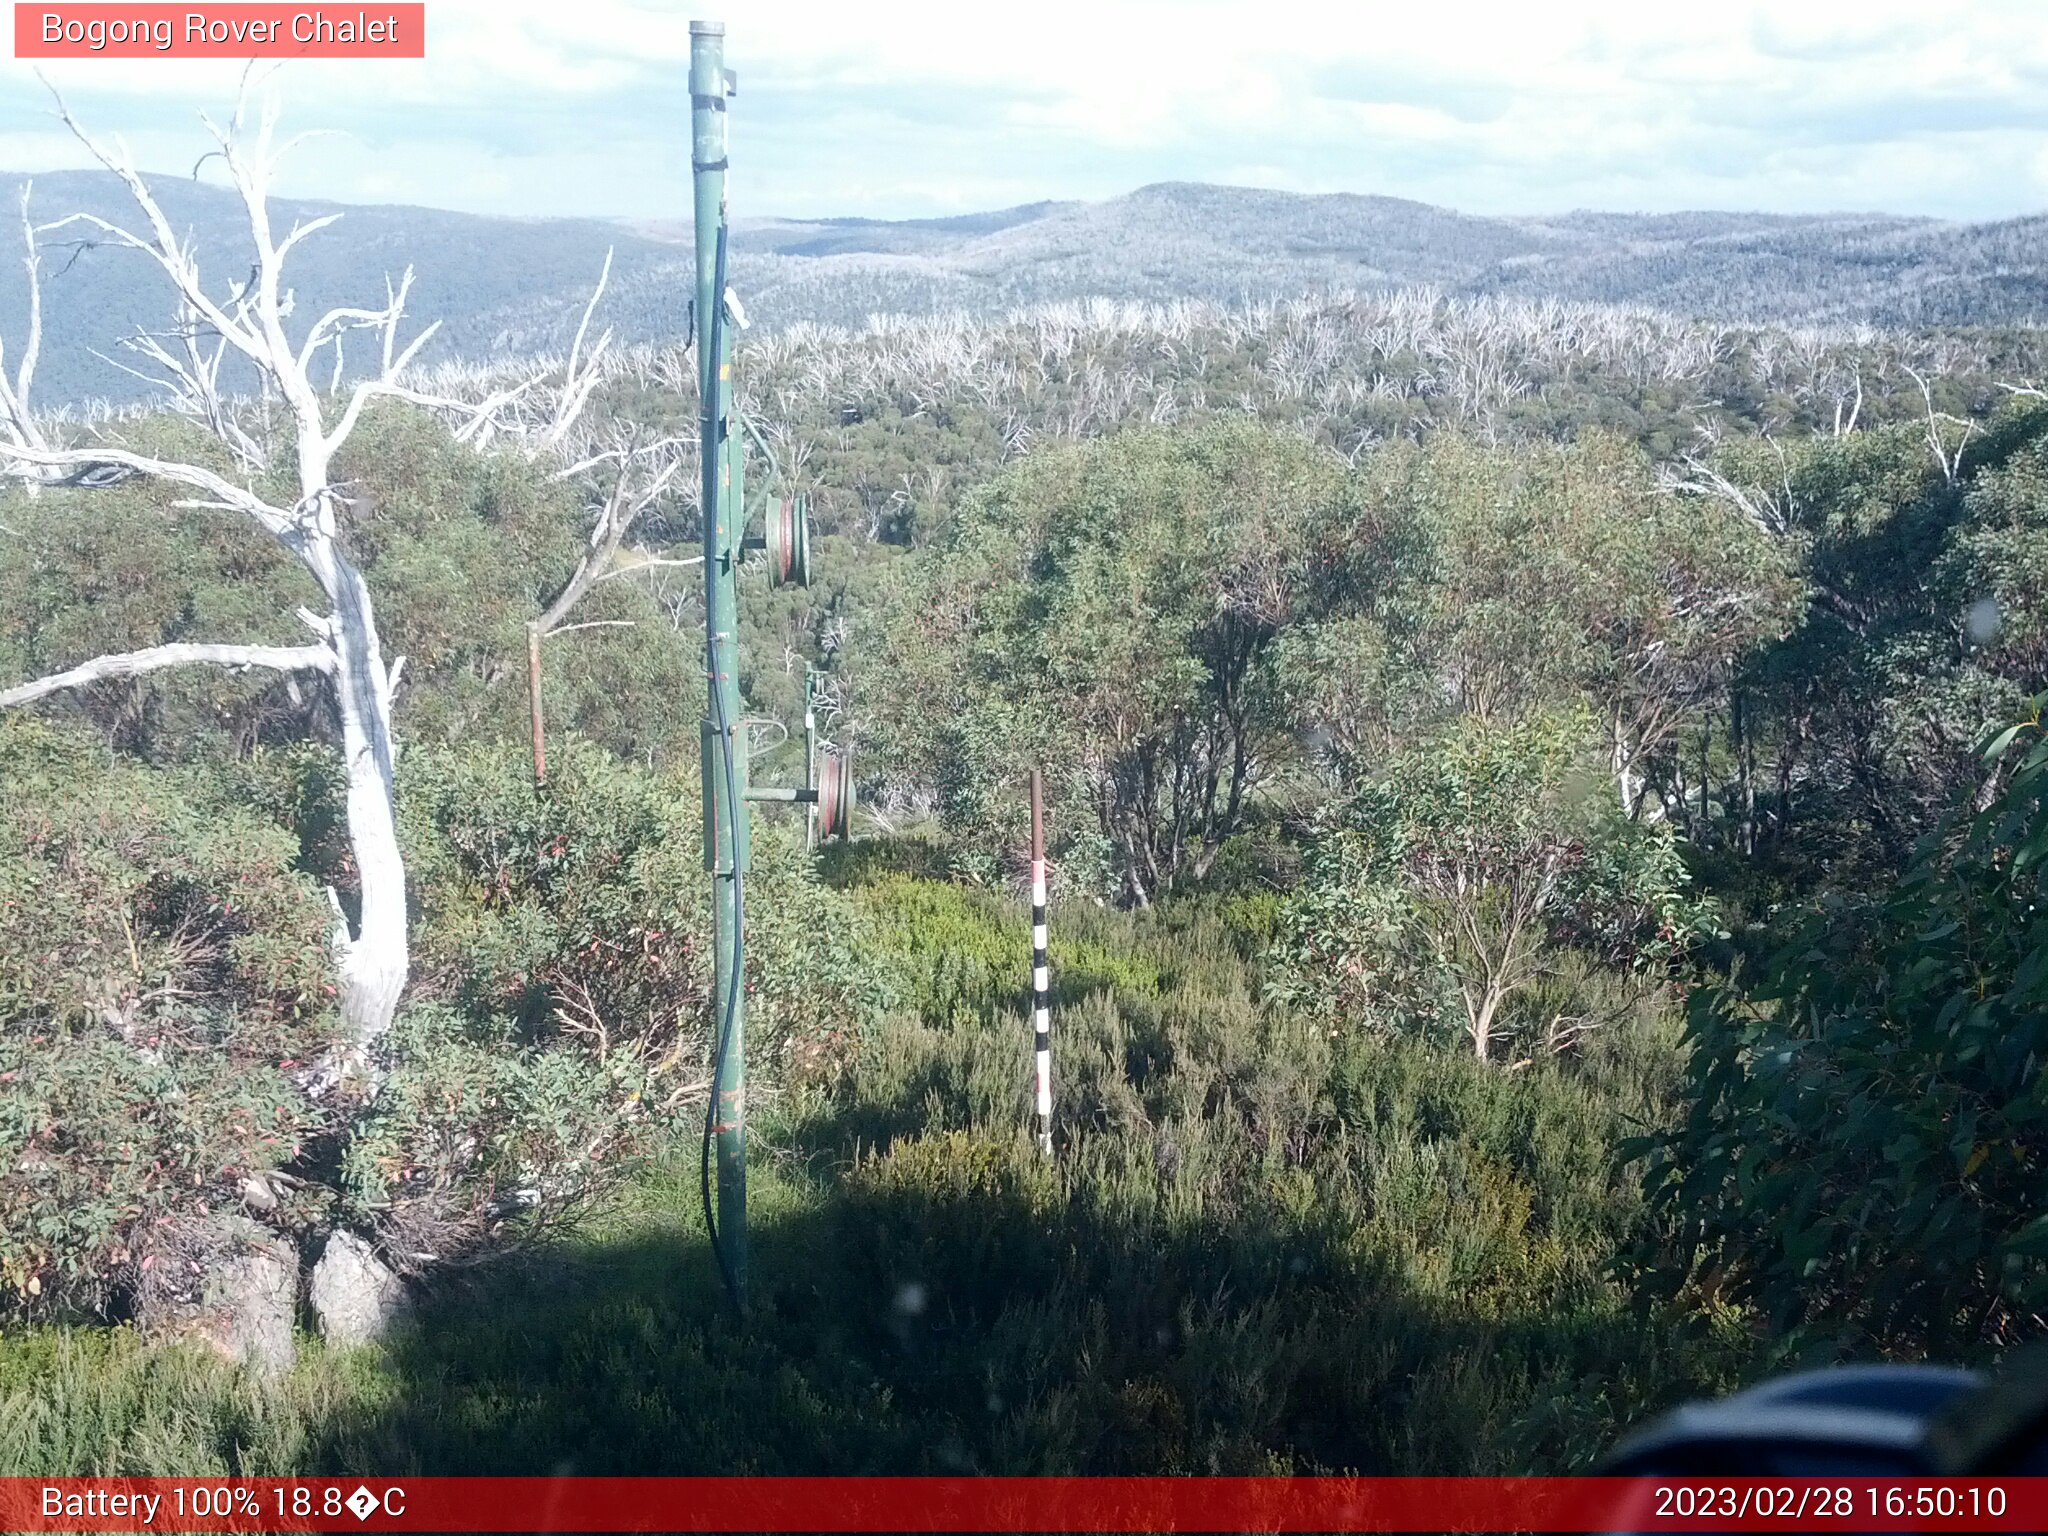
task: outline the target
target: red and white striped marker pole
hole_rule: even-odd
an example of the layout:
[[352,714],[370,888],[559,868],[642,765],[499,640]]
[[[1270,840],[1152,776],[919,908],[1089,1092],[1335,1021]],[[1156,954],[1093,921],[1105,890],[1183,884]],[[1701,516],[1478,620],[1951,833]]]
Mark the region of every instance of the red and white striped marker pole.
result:
[[1045,854],[1041,772],[1033,768],[1030,779],[1031,839],[1032,974],[1036,1098],[1035,1103],[1040,1143],[1043,1154],[1052,1155],[1051,1119],[1052,1115],[1047,904],[1047,870]]

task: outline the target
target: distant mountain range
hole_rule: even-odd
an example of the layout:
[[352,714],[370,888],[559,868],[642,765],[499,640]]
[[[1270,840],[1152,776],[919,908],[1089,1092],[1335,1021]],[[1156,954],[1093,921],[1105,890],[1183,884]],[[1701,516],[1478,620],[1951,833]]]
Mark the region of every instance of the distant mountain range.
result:
[[[1883,215],[1617,214],[1579,212],[1550,218],[1482,218],[1401,199],[1344,194],[1319,196],[1170,182],[1102,202],[1050,202],[952,218],[894,221],[845,218],[736,220],[732,278],[757,323],[773,328],[800,320],[856,325],[874,312],[990,312],[1073,297],[1240,300],[1336,288],[1433,287],[1449,295],[1547,297],[1636,305],[1735,322],[1937,326],[2048,322],[2048,215],[1972,224]],[[691,280],[688,222],[494,218],[423,208],[277,200],[276,223],[341,211],[345,218],[297,248],[291,273],[302,313],[382,295],[384,274],[415,266],[414,313],[444,322],[430,356],[475,357],[563,347],[610,246],[616,253],[604,320],[629,342],[677,336]],[[46,251],[46,354],[38,391],[43,402],[134,398],[144,387],[91,354],[119,356],[118,337],[166,319],[165,284],[143,256],[102,242]],[[190,230],[209,272],[222,287],[246,274],[251,249],[232,193],[185,177],[150,178],[174,224]],[[122,188],[103,172],[66,172],[36,177],[33,210],[40,222],[79,210],[130,221]],[[20,267],[0,263],[0,339],[17,349],[24,311]],[[0,174],[0,196],[11,211],[22,177]],[[78,228],[45,238],[65,242],[88,232]]]
[[[1884,215],[1614,214],[1579,212],[1551,218],[1480,218],[1401,199],[1343,194],[1317,196],[1170,182],[1101,203],[1044,203],[960,219],[881,223],[857,220],[757,221],[735,226],[735,248],[757,263],[762,312],[778,317],[828,310],[834,290],[858,296],[854,311],[959,306],[973,311],[1089,294],[1158,300],[1182,295],[1228,300],[1329,288],[1435,287],[1448,294],[1552,297],[1645,306],[1729,321],[1941,325],[2048,321],[2048,215],[1973,225]],[[648,234],[687,238],[688,226],[641,225]]]

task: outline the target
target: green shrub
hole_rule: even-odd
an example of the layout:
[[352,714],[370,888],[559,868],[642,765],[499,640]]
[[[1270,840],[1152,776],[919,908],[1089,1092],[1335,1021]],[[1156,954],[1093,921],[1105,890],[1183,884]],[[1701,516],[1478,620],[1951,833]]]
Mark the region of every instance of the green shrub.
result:
[[[157,770],[109,759],[97,743],[18,717],[0,719],[0,1307],[63,1311],[105,1308],[152,1257],[153,1234],[177,1218],[239,1203],[245,1183],[292,1163],[326,1119],[297,1085],[294,1071],[322,1053],[336,1036],[326,942],[331,919],[315,886],[294,871],[296,840],[227,798],[218,779],[195,770]],[[282,1185],[269,1187],[284,1224],[313,1214]]]
[[1668,1230],[1637,1256],[1672,1288],[1690,1283],[1761,1303],[1777,1321],[1911,1349],[1978,1351],[2029,1332],[2048,1297],[2048,1218],[2040,1214],[2040,1175],[2048,1144],[2041,1061],[2048,1052],[2048,942],[2040,870],[2048,849],[2048,756],[2037,704],[2027,724],[2006,733],[2001,750],[2022,735],[2021,759],[1990,808],[1931,837],[1897,890],[1866,900],[1832,896],[1810,909],[1753,993],[1725,984],[1696,992],[1689,1034],[1692,1108],[1682,1127],[1640,1148],[1653,1154],[1648,1185]]
[[922,1019],[934,1024],[975,1022],[991,1011],[1024,1007],[1029,990],[1030,936],[1028,917],[988,892],[901,876],[888,876],[859,889],[860,904],[872,915],[877,936],[896,964],[906,1001]]
[[[1043,1159],[1029,1135],[1030,1031],[1019,1009],[937,987],[938,1017],[891,1012],[864,1042],[858,1071],[831,1091],[785,1096],[762,1113],[751,1185],[753,1314],[744,1338],[730,1330],[697,1219],[695,1159],[645,1159],[645,1186],[553,1248],[453,1279],[392,1348],[342,1361],[317,1353],[275,1394],[110,1350],[103,1369],[52,1368],[47,1338],[0,1342],[0,1450],[21,1444],[22,1469],[111,1466],[161,1437],[166,1467],[322,1472],[356,1466],[504,1474],[545,1457],[585,1472],[996,1473],[1512,1472],[1583,1467],[1625,1423],[1683,1393],[1727,1385],[1734,1350],[1683,1327],[1644,1333],[1604,1266],[1641,1217],[1641,1192],[1612,1156],[1623,1129],[1668,1111],[1634,1036],[1593,1034],[1582,1058],[1503,1073],[1421,1041],[1384,1042],[1261,1005],[1250,967],[1205,902],[1127,913],[1077,905],[1064,915],[1076,949],[1117,956],[1119,975],[1067,966],[1085,985],[1055,1018],[1060,1157]],[[401,1019],[388,1114],[359,1133],[360,1160],[472,1142],[466,1189],[494,1179],[500,1196],[612,1127],[566,1079],[581,1042],[499,1034],[445,1006],[416,1005]],[[905,954],[918,933],[984,954],[991,979],[1022,968],[1022,909],[977,892],[887,882],[858,892],[887,943],[874,963],[922,986]],[[494,1098],[518,1105],[519,1132],[503,1131]],[[622,1140],[599,1166],[635,1161]]]
[[[334,1218],[334,1203],[383,1232],[397,1256],[463,1250],[509,1219],[563,1218],[609,1187],[611,1173],[699,1100],[708,1014],[708,881],[699,856],[695,786],[636,770],[573,738],[562,742],[550,792],[536,798],[522,752],[510,745],[408,753],[400,792],[417,916],[412,1001],[385,1045],[389,1075],[375,1101],[353,1119],[309,1102],[295,1076],[334,1040],[328,908],[301,864],[346,877],[329,758],[312,750],[267,751],[236,767],[159,770],[109,760],[99,745],[18,717],[0,720],[0,1239],[0,1282],[8,1307],[64,1311],[115,1306],[176,1218],[239,1206],[251,1188],[274,1224],[315,1234]],[[786,831],[763,828],[748,889],[750,1051],[766,1091],[837,1074],[891,994],[857,909],[814,879]]]
[[1307,876],[1284,910],[1272,989],[1277,998],[1381,1031],[1428,1029],[1449,1013],[1479,1058],[1486,1061],[1564,945],[1575,946],[1623,973],[1648,970],[1680,954],[1704,913],[1683,898],[1687,876],[1668,826],[1648,826],[1618,815],[1600,775],[1584,771],[1585,721],[1571,713],[1498,724],[1468,716],[1433,742],[1396,756],[1382,776],[1365,784],[1329,818],[1311,851]]
[[445,1006],[424,1003],[402,1013],[390,1036],[394,1065],[370,1110],[352,1129],[340,1170],[347,1204],[355,1218],[382,1231],[387,1249],[400,1264],[419,1268],[473,1257],[494,1234],[516,1221],[524,1236],[571,1221],[612,1188],[637,1158],[691,1122],[672,1079],[665,1082],[643,1055],[605,1049],[575,1035],[532,1044],[508,1024],[478,1026]]
[[[453,1258],[515,1222],[526,1232],[584,1211],[640,1155],[691,1124],[703,1095],[712,985],[709,877],[702,864],[696,777],[652,775],[572,736],[556,743],[547,789],[536,794],[525,755],[511,743],[413,751],[401,767],[401,819],[415,904],[413,999],[391,1036],[392,1074],[347,1146],[342,1173],[350,1208],[382,1230],[400,1259]],[[840,1074],[892,993],[853,903],[817,882],[788,830],[758,825],[747,889],[747,1052],[762,1095]]]
[[282,1476],[306,1468],[319,1434],[321,1414],[335,1401],[352,1399],[359,1385],[328,1356],[317,1355],[284,1383],[263,1384],[201,1344],[145,1341],[129,1327],[32,1330],[0,1334],[0,1477],[165,1476],[177,1477]]
[[[1529,1469],[1581,1465],[1611,1439],[1616,1422],[1722,1358],[1679,1334],[1646,1353],[1605,1262],[1636,1228],[1642,1200],[1612,1154],[1631,1125],[1664,1117],[1668,1083],[1595,1034],[1581,1061],[1504,1074],[1422,1042],[1382,1041],[1260,1006],[1250,969],[1202,906],[1173,903],[1138,913],[1075,909],[1076,941],[1115,954],[1147,984],[1089,987],[1055,1013],[1055,1080],[1062,1157],[1048,1165],[1028,1137],[1029,1031],[997,1008],[974,1020],[951,992],[934,1021],[894,1021],[879,1031],[840,1116],[858,1127],[867,1150],[831,1192],[843,1272],[835,1310],[883,1370],[908,1421],[945,1426],[931,1468],[995,1472]],[[953,891],[893,889],[885,897],[895,912],[974,913],[989,926],[1017,921],[1017,910]]]
[[[599,1052],[628,1051],[670,1066],[695,1056],[706,1037],[711,986],[710,879],[702,864],[699,785],[696,772],[652,775],[571,736],[556,744],[546,791],[536,795],[525,755],[511,743],[414,751],[401,768],[401,816],[416,910],[414,996],[456,1004],[473,1019],[507,1018],[530,1040],[579,1033]],[[857,908],[816,880],[789,827],[756,813],[752,869],[746,881],[749,1057],[786,1076],[834,1070],[890,995],[888,981],[867,955],[869,939]]]

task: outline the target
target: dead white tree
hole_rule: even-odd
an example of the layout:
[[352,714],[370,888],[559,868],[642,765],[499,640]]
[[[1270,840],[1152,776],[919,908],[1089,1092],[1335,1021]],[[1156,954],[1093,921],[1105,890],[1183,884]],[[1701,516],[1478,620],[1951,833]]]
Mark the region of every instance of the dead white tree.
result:
[[595,620],[569,624],[569,616],[589,592],[600,583],[631,574],[701,564],[702,556],[681,560],[658,557],[646,549],[624,550],[625,539],[643,513],[665,496],[688,461],[682,440],[667,436],[650,444],[619,441],[560,472],[563,479],[580,479],[594,473],[610,473],[610,483],[597,507],[583,552],[572,575],[540,615],[528,624],[528,669],[533,768],[536,788],[546,782],[545,717],[543,703],[542,642],[550,636],[586,628],[631,623],[626,620]]
[[[385,660],[370,590],[340,540],[336,510],[347,498],[332,476],[334,459],[372,401],[386,396],[459,412],[472,424],[484,420],[484,408],[423,395],[400,381],[435,326],[399,343],[411,273],[388,290],[383,308],[338,307],[314,319],[295,345],[285,327],[294,303],[282,275],[293,248],[339,215],[298,223],[280,238],[272,226],[267,197],[277,159],[275,101],[266,100],[251,135],[247,84],[225,129],[202,117],[243,206],[256,258],[245,281],[207,284],[193,249],[177,234],[124,147],[94,139],[57,96],[57,115],[94,158],[121,181],[141,217],[140,233],[91,214],[75,214],[46,228],[84,227],[100,242],[135,251],[154,263],[172,285],[177,319],[170,333],[142,340],[136,349],[159,370],[175,406],[210,428],[236,460],[240,481],[199,464],[141,455],[103,441],[60,447],[27,421],[28,369],[21,371],[5,406],[11,426],[0,438],[0,474],[32,482],[122,473],[152,477],[195,493],[174,506],[236,511],[293,554],[318,588],[325,611],[297,610],[312,639],[307,645],[167,645],[102,657],[0,692],[0,708],[21,705],[59,691],[182,665],[209,664],[317,674],[326,680],[345,769],[347,829],[359,885],[358,911],[352,925],[334,897],[340,1002],[351,1055],[336,1070],[357,1066],[391,1023],[408,973],[408,917],[404,869],[394,821],[392,705],[404,659]],[[224,395],[220,363],[231,355],[252,371],[263,394],[288,420],[297,499],[272,501],[253,487],[269,448],[248,431],[245,417],[262,409],[239,405]],[[322,392],[311,379],[324,349],[357,330],[370,332],[381,348],[380,367],[343,393]]]
[[1779,484],[1775,488],[1758,483],[1738,483],[1717,469],[1710,458],[1722,441],[1711,426],[1700,427],[1706,451],[1682,451],[1676,463],[1660,466],[1657,472],[1658,489],[1667,494],[1687,493],[1715,498],[1737,508],[1756,528],[1775,541],[1787,537],[1797,513],[1790,458],[1783,444],[1766,428],[1759,437],[1772,449],[1779,463]]
[[41,342],[40,251],[29,212],[32,183],[24,182],[20,195],[20,217],[24,246],[24,265],[27,277],[27,317],[24,344],[12,381],[6,376],[4,344],[0,344],[0,431],[14,444],[42,450],[48,446],[31,413],[30,394]]
[[[1947,485],[1954,486],[1958,480],[1963,455],[1974,429],[1974,423],[1936,409],[1929,380],[1916,369],[1902,361],[1899,366],[1914,382],[1922,395],[1926,414],[1926,439],[1929,450]],[[1953,447],[1946,442],[1948,425],[1960,426],[1961,430]]]

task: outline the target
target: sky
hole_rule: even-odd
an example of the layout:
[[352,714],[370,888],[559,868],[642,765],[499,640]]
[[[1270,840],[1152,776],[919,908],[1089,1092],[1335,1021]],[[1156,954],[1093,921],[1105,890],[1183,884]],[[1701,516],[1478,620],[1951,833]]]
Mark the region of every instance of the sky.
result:
[[[1716,208],[1789,212],[1884,211],[1987,220],[2048,209],[2048,5],[2041,0],[1424,0],[1032,0],[698,0],[428,0],[425,61],[293,61],[271,75],[289,130],[314,133],[278,171],[279,192],[346,201],[415,203],[490,214],[687,218],[688,24],[692,14],[727,22],[727,63],[740,77],[730,121],[734,216],[934,217],[1048,199],[1102,199],[1165,179],[1400,196],[1483,214]],[[239,64],[176,59],[56,61],[45,70],[89,129],[125,140],[142,167],[187,173],[208,144],[197,114],[231,109]],[[85,164],[27,63],[0,62],[0,169],[37,171]]]

